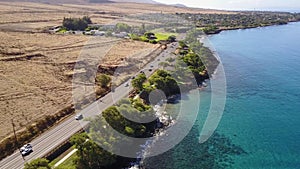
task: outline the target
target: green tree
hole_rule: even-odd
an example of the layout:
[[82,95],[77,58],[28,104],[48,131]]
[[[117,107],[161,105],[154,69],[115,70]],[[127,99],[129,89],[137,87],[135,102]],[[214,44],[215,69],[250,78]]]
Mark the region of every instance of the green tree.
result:
[[[130,120],[128,120],[131,119],[135,121],[141,121],[142,118],[148,118],[155,119],[154,114],[149,107],[143,104],[139,101],[134,101],[133,105],[129,104],[123,104],[117,107],[114,106],[109,108],[102,112],[102,114],[104,118],[110,126],[119,132],[130,136],[137,137],[142,137],[145,133],[147,129],[148,128],[145,128],[144,124],[137,123]],[[126,117],[130,119],[124,118]],[[127,131],[126,129],[127,126]]]
[[218,27],[214,25],[210,25],[208,26],[204,28],[203,27],[203,31],[205,34],[216,33],[214,32],[218,31]]
[[91,24],[92,22],[90,18],[86,16],[82,17],[84,18],[64,18],[63,21],[63,27],[64,27],[68,30],[79,30],[84,31],[87,27],[88,29],[88,24]]
[[146,32],[144,35],[145,37],[149,39],[153,36],[155,36],[155,34],[151,32]]
[[147,79],[145,74],[141,73],[134,79],[133,79],[131,83],[132,83],[132,85],[136,90],[141,91],[143,90],[143,84]]
[[111,81],[111,77],[105,74],[100,74],[102,75],[98,75],[96,78],[96,83],[98,84],[103,88],[107,88]]
[[72,136],[70,140],[71,144],[75,145],[76,148],[81,151],[82,149],[83,151],[83,146],[85,142],[89,139],[88,135],[85,133],[80,133],[82,134],[77,134],[73,136]]
[[38,158],[30,162],[25,164],[24,169],[51,169],[51,167],[49,165],[49,161],[46,159],[42,158]]
[[91,17],[85,16],[81,19],[88,24],[92,24],[92,22],[90,18]]
[[176,36],[172,35],[168,37],[167,41],[170,42],[175,42],[176,40]]
[[92,141],[88,139],[88,136],[84,133],[80,134],[78,134],[74,135],[71,139],[71,143],[78,149],[77,154],[78,157],[74,160],[75,164],[76,164],[76,168],[81,169],[96,169],[94,168],[100,169],[109,168],[116,160],[116,156],[102,149],[99,145]]
[[151,85],[155,85],[156,88],[162,90],[167,95],[165,96],[169,96],[180,93],[180,90],[177,84],[177,81],[172,77],[170,73],[164,70],[157,70],[149,79],[149,81]]
[[202,62],[199,56],[200,55],[198,55],[194,53],[188,53],[188,54],[184,56],[183,60],[187,65],[188,66],[191,68],[192,72],[198,72],[203,71],[202,68],[204,64]]

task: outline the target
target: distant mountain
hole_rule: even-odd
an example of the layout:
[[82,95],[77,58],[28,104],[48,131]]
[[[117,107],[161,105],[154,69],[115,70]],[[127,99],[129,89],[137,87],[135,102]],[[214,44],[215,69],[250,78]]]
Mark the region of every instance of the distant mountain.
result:
[[116,2],[127,2],[142,3],[155,4],[159,4],[159,3],[153,0],[0,0],[1,3],[1,1],[8,2],[29,2],[46,3],[53,4],[53,3],[57,4],[61,4],[66,3],[66,4],[79,3],[99,3]]
[[8,2],[33,2],[40,3],[57,4],[70,4],[87,3],[103,3],[112,2],[109,0],[0,0],[1,3],[1,1]]
[[[167,4],[160,3],[153,0],[112,0],[110,1],[119,2],[129,2],[140,3],[155,4],[160,4],[165,5]],[[170,4],[170,6],[181,7],[188,7],[182,4]]]
[[[68,4],[77,3],[75,4],[82,3],[101,3],[118,2],[128,2],[139,3],[156,4],[163,4],[158,2],[157,2],[153,0],[0,0],[1,3],[1,1],[12,2],[34,2],[41,3],[58,4]],[[181,4],[175,4],[170,6],[182,7],[186,7],[185,5]]]
[[113,0],[111,1],[118,2],[129,2],[140,3],[155,4],[161,4],[153,0]]
[[111,2],[113,1],[107,0],[87,0],[87,2],[94,3],[106,3]]
[[174,4],[171,6],[182,7],[188,7],[183,4]]

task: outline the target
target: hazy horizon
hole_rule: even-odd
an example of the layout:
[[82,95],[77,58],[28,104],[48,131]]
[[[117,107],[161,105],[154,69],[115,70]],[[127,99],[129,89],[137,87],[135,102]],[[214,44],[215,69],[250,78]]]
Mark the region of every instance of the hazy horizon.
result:
[[197,1],[191,0],[154,0],[160,3],[171,4],[183,4],[189,7],[203,8],[216,9],[237,10],[276,10],[294,12],[300,12],[300,1],[298,0],[288,0],[284,1],[280,0],[201,0]]

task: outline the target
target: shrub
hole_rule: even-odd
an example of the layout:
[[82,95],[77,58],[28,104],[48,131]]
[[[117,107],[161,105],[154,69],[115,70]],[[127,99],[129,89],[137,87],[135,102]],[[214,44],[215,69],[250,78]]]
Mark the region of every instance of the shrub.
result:
[[97,84],[101,86],[103,88],[107,88],[111,81],[112,80],[111,77],[105,74],[101,74],[97,76],[96,79]]
[[39,158],[34,160],[33,160],[30,162],[25,164],[25,165],[24,169],[51,169],[50,164],[49,166],[49,161],[47,159]]
[[155,40],[150,40],[149,42],[153,44],[157,44],[158,42]]

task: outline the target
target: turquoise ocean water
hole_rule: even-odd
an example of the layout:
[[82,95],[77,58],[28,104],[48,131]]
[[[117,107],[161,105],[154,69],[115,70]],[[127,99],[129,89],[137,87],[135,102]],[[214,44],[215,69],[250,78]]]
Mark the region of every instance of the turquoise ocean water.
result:
[[[300,23],[292,23],[287,25],[243,30],[225,31],[217,35],[214,35],[209,38],[219,55],[223,64],[225,70],[227,83],[227,97],[225,109],[222,119],[213,137],[203,144],[198,143],[199,135],[210,104],[210,89],[201,92],[201,108],[196,122],[193,128],[185,139],[173,149],[159,156],[149,158],[145,160],[145,166],[150,169],[194,169],[217,168],[256,169],[300,169]],[[182,102],[192,105],[197,103],[193,103],[194,98],[199,96],[196,91],[192,91]],[[174,105],[174,109],[179,105]]]

